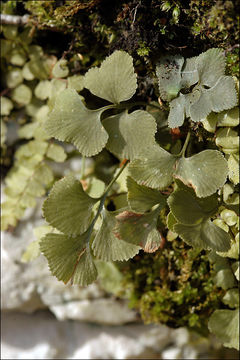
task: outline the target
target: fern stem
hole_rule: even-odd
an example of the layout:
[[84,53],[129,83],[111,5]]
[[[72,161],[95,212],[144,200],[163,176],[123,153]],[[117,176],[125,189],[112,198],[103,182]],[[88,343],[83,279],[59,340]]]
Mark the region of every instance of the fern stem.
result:
[[86,157],[84,156],[82,156],[81,172],[81,174],[80,176],[81,180],[84,179],[85,166],[86,162]]
[[97,220],[103,209],[105,201],[107,197],[108,193],[112,186],[116,181],[123,171],[128,164],[129,162],[129,160],[127,160],[121,168],[116,175],[111,181],[108,185],[103,194],[101,197],[100,199],[99,197],[100,203],[97,212],[89,228],[88,233],[88,247],[90,247],[90,241],[92,232],[95,224]]
[[103,195],[101,196],[103,196],[107,195],[110,189],[115,182],[121,174],[129,162],[129,160],[127,160],[121,168],[116,175],[111,181],[108,185]]
[[182,149],[179,154],[179,156],[185,157],[185,153],[190,139],[190,131],[189,131],[186,138]]
[[101,110],[102,111],[104,111],[115,108],[118,106],[114,104],[109,104],[111,105],[107,105],[101,108],[98,108],[90,111],[96,111],[97,112]]

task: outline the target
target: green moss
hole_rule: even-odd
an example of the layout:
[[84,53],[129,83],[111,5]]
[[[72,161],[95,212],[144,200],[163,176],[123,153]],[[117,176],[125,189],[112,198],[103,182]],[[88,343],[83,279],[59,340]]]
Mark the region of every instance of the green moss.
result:
[[137,54],[142,57],[147,56],[148,56],[150,52],[150,48],[148,46],[147,47],[145,42],[144,42],[141,44],[140,44],[139,48],[137,50]]
[[213,269],[207,258],[205,252],[199,252],[190,248],[186,245],[178,238],[171,242],[167,242],[163,250],[159,250],[153,254],[141,253],[131,260],[126,267],[122,270],[124,274],[124,287],[130,290],[130,306],[138,309],[145,323],[163,323],[173,328],[184,326],[190,327],[201,332],[206,327],[209,317],[214,310],[219,306],[222,293],[222,290],[217,289],[212,280]]
[[[76,60],[77,68],[82,74],[91,66],[99,65],[107,55],[117,49],[125,50],[133,56],[136,70],[139,76],[139,94],[140,98],[152,96],[152,84],[145,79],[152,78],[156,63],[161,55],[166,52],[179,53],[186,57],[197,55],[211,47],[222,47],[227,55],[227,64],[228,72],[236,76],[239,56],[235,47],[238,40],[238,29],[236,25],[239,19],[236,2],[232,1],[196,0],[185,1],[175,0],[169,1],[165,0],[160,2],[145,0],[140,1],[136,0],[93,0],[85,1],[81,0],[65,1],[28,1],[24,2],[25,9],[30,13],[31,23],[34,29],[54,33],[57,40],[50,43],[52,47],[59,43],[59,33],[67,34],[65,50],[65,57],[70,60],[79,53],[82,60]],[[57,56],[61,57],[58,46],[55,50]]]
[[239,30],[237,24],[239,24],[239,4],[234,1],[221,1],[191,0],[187,12],[189,17],[192,17],[193,21],[192,27],[191,29],[192,35],[196,37],[196,41],[200,41],[204,46],[213,47],[222,47],[226,53],[227,59],[226,58],[228,74],[234,75],[238,75],[239,71],[238,67],[239,61],[239,51],[238,47],[239,37]]
[[233,76],[239,76],[239,47],[232,49],[232,52],[228,52],[226,56],[227,73]]

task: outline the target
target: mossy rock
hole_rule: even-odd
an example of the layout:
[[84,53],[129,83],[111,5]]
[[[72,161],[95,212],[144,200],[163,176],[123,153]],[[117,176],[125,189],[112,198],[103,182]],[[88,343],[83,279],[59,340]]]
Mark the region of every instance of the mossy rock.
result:
[[185,56],[197,55],[201,52],[211,47],[221,47],[226,51],[229,70],[235,73],[239,57],[235,47],[238,42],[238,29],[236,25],[239,20],[237,1],[213,1],[195,0],[178,2],[178,0],[156,2],[147,0],[129,0],[125,1],[117,0],[99,0],[83,1],[79,0],[67,1],[28,1],[24,1],[24,7],[30,14],[30,19],[36,28],[57,31],[56,38],[60,32],[70,35],[72,39],[70,54],[79,53],[89,55],[89,63],[100,61],[113,50],[120,49],[128,51],[135,59],[144,60],[144,65],[149,71],[160,54],[167,52],[180,53]]
[[186,326],[201,333],[207,333],[207,324],[209,317],[214,310],[219,307],[224,292],[213,284],[213,269],[208,260],[207,255],[204,251],[200,252],[189,247],[178,238],[165,243],[164,249],[159,249],[155,254],[147,254],[142,252],[134,258],[128,262],[127,266],[122,268],[124,276],[123,285],[126,290],[130,292],[130,306],[139,310],[141,316],[145,323],[162,323],[174,328]]

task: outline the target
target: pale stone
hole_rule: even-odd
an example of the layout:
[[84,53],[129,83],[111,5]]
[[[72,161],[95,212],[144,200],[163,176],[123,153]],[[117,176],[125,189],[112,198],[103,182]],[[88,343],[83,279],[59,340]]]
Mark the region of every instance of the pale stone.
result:
[[162,351],[161,356],[162,359],[172,359],[170,360],[177,359],[182,359],[181,356],[181,348],[174,347],[170,347]]
[[198,359],[198,353],[197,348],[192,345],[185,345],[182,350],[182,358],[185,359]]
[[173,330],[164,325],[161,325],[161,331],[159,331],[160,329],[158,325],[158,327],[154,327],[151,329],[142,334],[140,339],[141,341],[146,347],[151,348],[156,351],[159,351],[172,341],[172,339],[171,335]]
[[35,239],[33,231],[34,227],[41,225],[45,222],[41,217],[41,201],[35,209],[28,209],[24,219],[19,224],[13,233],[7,232],[3,232],[1,245],[2,249],[2,290],[1,294],[2,300],[2,310],[8,311],[13,310],[17,310],[31,313],[39,309],[48,308],[61,320],[72,319],[107,324],[122,324],[132,322],[137,320],[137,316],[135,311],[129,309],[126,301],[117,301],[110,297],[96,282],[86,287],[66,285],[59,281],[50,273],[46,259],[42,256],[27,264],[20,261],[22,255],[28,244]]
[[71,301],[65,304],[57,305],[50,306],[50,309],[55,315],[58,320],[75,319],[75,320],[88,321],[101,324],[105,324],[118,325],[130,322],[137,321],[136,311],[130,310],[124,301],[117,301],[112,298],[99,298],[101,299],[96,299],[77,301]]
[[129,309],[126,301],[115,301],[114,298],[109,298],[105,292],[96,283],[84,288],[77,286],[66,285],[56,279],[49,271],[46,259],[42,256],[30,263],[24,264],[19,261],[26,246],[24,239],[28,233],[28,238],[33,237],[33,228],[27,225],[23,227],[23,222],[16,230],[15,234],[5,233],[2,240],[2,310],[18,310],[27,312],[31,312],[48,307],[59,319],[76,319],[86,321],[108,324],[121,324],[136,321],[137,317],[135,311]]
[[188,343],[190,339],[190,335],[189,331],[185,328],[182,327],[174,330],[173,330],[171,335],[174,342],[178,347],[180,347]]
[[[142,359],[160,358],[160,353],[152,350],[147,344],[142,341],[144,336],[153,334],[153,330],[165,335],[165,340],[162,344],[162,348],[166,343],[166,339],[170,340],[165,326],[159,326],[135,324],[120,326],[100,326],[73,321],[57,321],[50,313],[42,311],[32,315],[14,312],[3,314],[2,321],[2,359],[107,359],[117,359],[144,358]],[[159,349],[162,349],[159,343]]]

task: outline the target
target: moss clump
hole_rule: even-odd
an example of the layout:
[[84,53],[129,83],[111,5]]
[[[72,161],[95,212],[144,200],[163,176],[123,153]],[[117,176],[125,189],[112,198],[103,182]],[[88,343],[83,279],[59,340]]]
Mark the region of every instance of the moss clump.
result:
[[195,0],[191,0],[189,6],[188,15],[193,17],[194,21],[192,28],[193,35],[198,36],[204,41],[207,40],[210,42],[211,46],[220,47],[228,47],[233,45],[237,42],[239,37],[238,33],[237,24],[239,20],[239,3],[232,1],[215,1]]
[[[52,52],[55,45],[60,43],[65,44],[64,49],[58,47],[54,50],[60,58],[63,54],[68,59],[79,63],[78,68],[80,73],[84,73],[91,66],[99,65],[104,58],[115,50],[119,49],[127,51],[134,57],[136,70],[139,76],[139,81],[144,93],[151,96],[151,91],[145,79],[153,77],[155,65],[161,55],[166,52],[178,53],[186,57],[194,56],[212,47],[222,47],[227,54],[227,66],[229,74],[237,75],[239,56],[236,48],[238,41],[238,29],[236,25],[239,20],[238,3],[233,1],[197,0],[184,1],[176,0],[164,0],[160,2],[155,0],[128,0],[124,1],[118,0],[92,0],[86,1],[82,0],[64,1],[27,1],[23,2],[25,8],[30,14],[30,24],[35,28],[46,34],[37,35],[45,43],[49,43],[49,32],[53,32],[53,36],[57,40],[51,42],[49,50]],[[64,34],[65,38],[59,40],[59,34]],[[75,57],[79,54],[82,60]]]
[[240,5],[238,1],[227,1],[219,0],[221,1],[190,0],[189,9],[187,10],[188,16],[193,18],[193,22],[191,30],[193,36],[195,36],[196,40],[210,47],[216,47],[223,48],[226,54],[227,70],[228,74],[238,76],[239,72],[239,31],[238,26],[240,18],[239,16],[240,10]]
[[124,287],[130,290],[130,306],[138,309],[145,323],[162,323],[174,328],[185,326],[189,327],[200,332],[204,332],[210,315],[220,304],[220,300],[223,294],[214,284],[212,278],[213,270],[204,251],[200,252],[190,248],[179,239],[166,242],[164,249],[152,254],[141,253],[133,259],[129,261],[127,266],[122,270],[124,274]]

